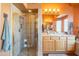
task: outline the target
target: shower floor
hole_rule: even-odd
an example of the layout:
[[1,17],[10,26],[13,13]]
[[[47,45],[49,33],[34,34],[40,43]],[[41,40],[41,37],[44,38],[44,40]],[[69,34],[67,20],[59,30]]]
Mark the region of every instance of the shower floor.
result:
[[19,56],[37,56],[37,42],[38,42],[36,38],[35,41],[35,42],[33,47],[24,48],[20,53]]

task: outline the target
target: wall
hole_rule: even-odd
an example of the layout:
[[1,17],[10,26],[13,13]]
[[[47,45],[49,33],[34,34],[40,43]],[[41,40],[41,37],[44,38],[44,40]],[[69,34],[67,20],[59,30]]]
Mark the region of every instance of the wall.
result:
[[25,39],[29,39],[28,36],[28,32],[30,31],[29,26],[29,15],[25,14],[24,17],[25,17],[24,21],[23,32],[23,38]]
[[24,17],[25,17],[24,22],[24,26],[22,27],[24,27],[23,31],[24,39],[27,39],[28,41],[28,46],[31,47],[33,46],[34,42],[34,33],[35,27],[34,29],[35,16],[37,16],[32,14],[34,13],[26,13]]
[[8,22],[11,23],[11,5],[8,3],[3,3],[1,4],[2,10],[1,8],[2,15],[2,19],[4,22],[3,14],[4,16],[4,13],[8,15]]
[[3,20],[1,18],[1,2],[0,4],[0,49],[1,51],[2,43],[1,37],[2,33],[3,23]]
[[40,7],[38,10],[38,56],[42,56],[43,55],[42,50],[42,9]]
[[74,34],[78,34],[77,33],[79,30],[78,25],[79,27],[79,7],[74,7]]
[[[1,2],[0,4],[0,18],[1,16]],[[0,39],[1,37],[1,27],[0,29]],[[0,28],[1,26],[1,17],[0,19]]]
[[13,45],[13,49],[12,47],[13,51],[13,55],[18,55],[20,53],[21,49],[22,49],[20,43],[21,45],[21,35],[20,37],[21,33],[20,31],[19,33],[20,24],[19,20],[20,21],[19,15],[20,17],[22,14],[22,12],[12,4],[11,5],[11,10],[12,20],[11,18],[12,22],[12,25],[11,23],[12,27],[12,29],[13,41],[12,39]]

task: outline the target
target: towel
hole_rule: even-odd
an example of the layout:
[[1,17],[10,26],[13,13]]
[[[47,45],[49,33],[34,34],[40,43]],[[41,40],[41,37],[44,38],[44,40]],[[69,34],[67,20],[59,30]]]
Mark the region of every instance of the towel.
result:
[[9,24],[7,19],[7,15],[5,13],[4,18],[4,24],[3,31],[2,40],[4,40],[3,47],[4,52],[5,51],[9,51],[11,46],[10,40],[11,42],[10,37],[10,33]]

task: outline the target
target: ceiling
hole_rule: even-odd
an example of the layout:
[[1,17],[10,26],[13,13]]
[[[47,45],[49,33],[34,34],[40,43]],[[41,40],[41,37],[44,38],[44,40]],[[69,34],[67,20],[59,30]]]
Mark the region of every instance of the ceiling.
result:
[[28,9],[38,9],[39,8],[41,4],[37,3],[24,3],[25,8]]
[[20,3],[13,3],[14,5],[24,13],[28,13],[28,10],[32,10],[33,13],[37,13],[38,12],[39,4],[35,3],[31,4],[33,3],[27,3],[29,4],[25,3],[26,4]]
[[79,3],[69,3],[70,6],[75,7],[79,7]]
[[15,6],[23,12],[26,12],[26,9],[22,3],[13,3]]

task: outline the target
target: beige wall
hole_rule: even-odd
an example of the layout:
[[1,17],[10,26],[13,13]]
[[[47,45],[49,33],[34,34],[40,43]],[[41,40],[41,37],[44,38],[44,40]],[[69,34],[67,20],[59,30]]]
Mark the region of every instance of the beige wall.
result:
[[3,21],[1,19],[1,2],[0,4],[0,49],[1,51],[2,43],[1,37],[2,33],[2,28],[3,26],[2,25]]
[[[1,18],[0,19],[0,38],[1,40],[1,35],[2,29],[1,31],[2,28],[2,24],[1,26],[2,21],[1,23]],[[0,4],[0,17],[1,17],[1,2]]]
[[79,29],[78,30],[79,24],[79,7],[74,7],[74,34],[77,34]]
[[2,18],[4,21],[3,15],[4,13],[8,15],[8,22],[12,21],[11,20],[11,4],[7,3],[4,3],[0,6],[2,6],[2,12],[1,10],[2,14]]

